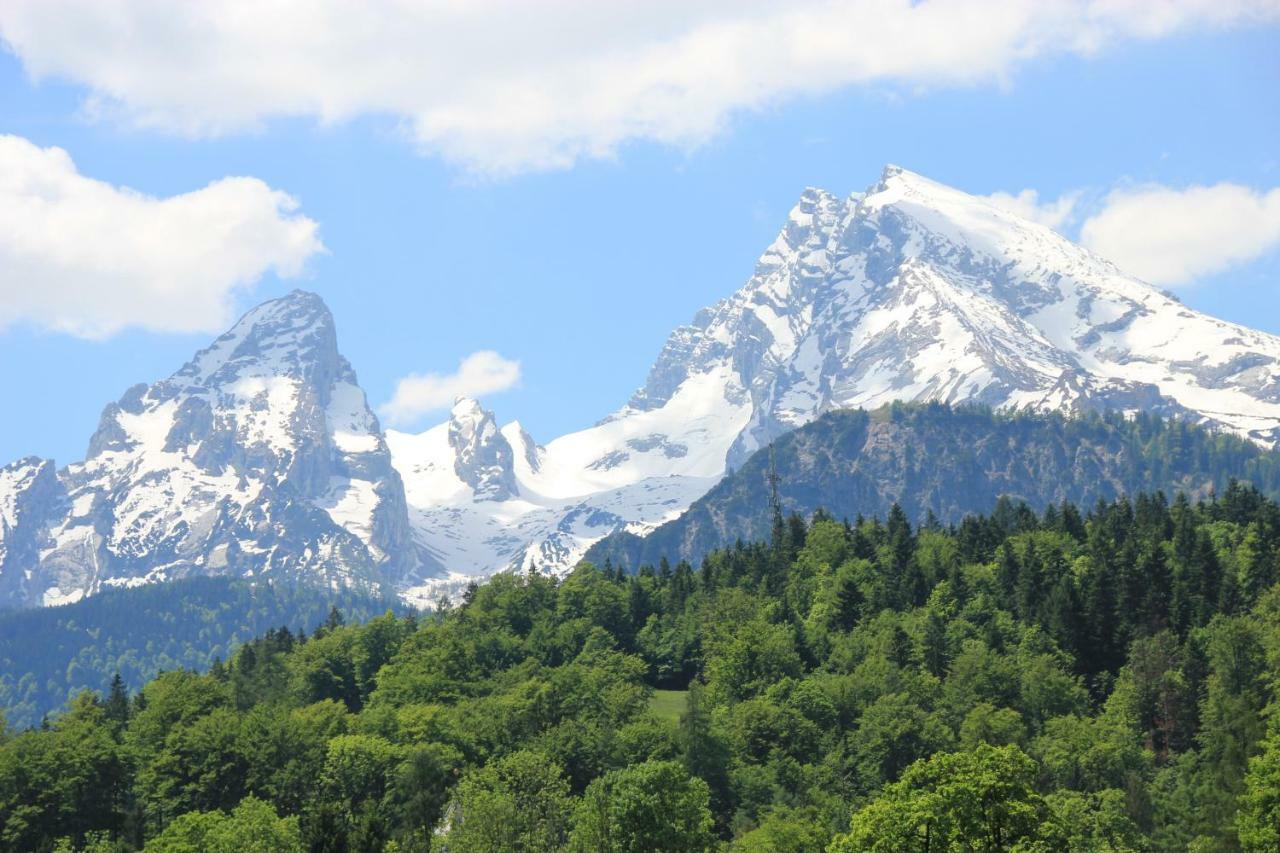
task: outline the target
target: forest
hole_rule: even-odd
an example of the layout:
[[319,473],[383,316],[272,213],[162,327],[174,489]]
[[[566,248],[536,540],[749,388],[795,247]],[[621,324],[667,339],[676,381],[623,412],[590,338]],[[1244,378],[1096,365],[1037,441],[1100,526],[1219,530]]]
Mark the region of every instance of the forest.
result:
[[1250,487],[1234,484],[1202,502],[1148,492],[1083,508],[1061,503],[1039,513],[1009,499],[956,524],[914,523],[896,505],[882,518],[785,517],[776,507],[767,540],[712,551],[699,566],[661,561],[633,573],[584,562],[562,580],[533,573],[497,575],[435,613],[346,621],[337,608],[310,636],[283,627],[267,631],[206,671],[164,671],[135,693],[118,680],[104,693],[86,691],[38,727],[4,732],[0,750],[0,846],[7,850],[162,851],[1148,851],[1280,850],[1280,684],[1280,506]]
[[235,648],[271,628],[289,624],[294,632],[310,630],[323,622],[328,612],[337,605],[350,621],[362,621],[391,609],[402,613],[409,609],[393,597],[355,588],[325,589],[303,583],[262,580],[255,583],[231,577],[193,577],[131,588],[109,588],[73,604],[13,611],[0,611],[0,712],[11,727],[24,728],[34,725],[87,689],[105,694],[116,675],[126,687],[138,688],[162,671],[183,668],[204,671]]

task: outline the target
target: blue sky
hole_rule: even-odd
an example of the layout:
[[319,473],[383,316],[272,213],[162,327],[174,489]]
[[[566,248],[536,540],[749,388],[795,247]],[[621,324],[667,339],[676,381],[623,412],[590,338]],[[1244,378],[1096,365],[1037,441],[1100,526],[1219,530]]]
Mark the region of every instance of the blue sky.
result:
[[[296,243],[276,257],[304,258],[303,272],[283,278],[268,269],[231,293],[235,311],[298,286],[319,292],[336,315],[341,345],[375,406],[387,402],[406,373],[450,373],[468,354],[489,349],[521,364],[519,385],[483,398],[502,420],[519,419],[540,441],[589,424],[621,405],[643,377],[670,330],[742,284],[805,185],[845,193],[866,188],[889,161],[974,193],[1037,191],[1041,203],[1078,193],[1073,215],[1058,226],[1071,237],[1117,193],[1230,184],[1261,197],[1280,186],[1280,29],[1274,19],[1208,27],[1184,26],[1158,38],[1117,38],[1095,51],[1049,51],[978,80],[865,79],[788,91],[741,108],[731,103],[715,127],[673,131],[670,115],[618,136],[591,126],[586,150],[545,152],[544,130],[495,131],[503,146],[498,156],[489,138],[438,141],[382,105],[322,116],[268,106],[243,127],[176,127],[136,115],[161,101],[117,75],[101,80],[40,47],[39,21],[7,22],[0,17],[9,52],[0,52],[0,133],[68,152],[79,175],[158,198],[193,192],[228,176],[250,176],[297,200],[293,213],[317,223],[323,253],[299,248],[297,230],[279,232]],[[103,406],[134,383],[155,381],[173,371],[216,333],[176,329],[169,319],[132,323],[116,316],[109,331],[69,332],[22,300],[24,266],[7,270],[0,247],[0,351],[0,462],[35,453],[64,463],[80,459]],[[1208,257],[1190,282],[1176,282],[1177,295],[1196,309],[1280,334],[1280,236],[1265,233],[1227,259]],[[105,89],[134,113],[100,109],[92,96]],[[44,287],[58,287],[59,268],[39,271]],[[428,426],[444,415],[424,412],[406,426]]]

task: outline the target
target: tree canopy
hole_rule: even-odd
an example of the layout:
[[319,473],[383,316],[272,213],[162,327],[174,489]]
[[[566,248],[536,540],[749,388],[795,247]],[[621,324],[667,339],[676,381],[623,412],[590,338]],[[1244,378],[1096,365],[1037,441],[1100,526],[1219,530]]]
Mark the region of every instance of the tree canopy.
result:
[[1280,835],[1280,737],[1276,675],[1280,668],[1280,507],[1251,489],[1234,484],[1206,502],[1147,493],[1081,508],[1062,503],[1038,514],[1012,501],[953,525],[913,524],[899,511],[879,519],[781,518],[769,540],[713,551],[698,568],[681,562],[642,566],[634,575],[584,562],[565,578],[507,572],[471,588],[456,606],[432,615],[329,618],[313,634],[271,629],[203,672],[175,668],[133,691],[120,680],[80,696],[41,725],[7,728],[0,738],[0,848],[16,850],[473,851],[541,850],[1018,851],[1276,850]]

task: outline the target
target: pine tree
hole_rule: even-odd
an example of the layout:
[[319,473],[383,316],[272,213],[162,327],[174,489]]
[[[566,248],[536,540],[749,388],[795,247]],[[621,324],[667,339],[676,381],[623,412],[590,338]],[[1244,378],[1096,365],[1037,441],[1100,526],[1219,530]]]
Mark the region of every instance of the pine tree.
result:
[[116,672],[111,681],[107,697],[103,705],[105,718],[115,724],[117,735],[127,723],[130,715],[130,707],[128,691],[119,672]]
[[1016,585],[1016,599],[1018,615],[1026,622],[1033,623],[1037,621],[1038,612],[1042,604],[1044,577],[1043,567],[1036,548],[1033,544],[1028,546],[1017,576]]

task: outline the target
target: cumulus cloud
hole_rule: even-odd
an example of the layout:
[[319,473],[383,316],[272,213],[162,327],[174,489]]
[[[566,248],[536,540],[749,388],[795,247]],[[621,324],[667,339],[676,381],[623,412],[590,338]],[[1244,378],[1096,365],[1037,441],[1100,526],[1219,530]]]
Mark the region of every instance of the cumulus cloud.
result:
[[923,87],[1005,82],[1024,63],[1055,54],[1090,54],[1122,41],[1280,17],[1277,0],[675,0],[549,0],[533,4],[524,0],[217,0],[191,4],[164,0],[6,0],[0,6],[0,35],[33,77],[70,80],[89,88],[88,113],[188,134],[215,134],[239,130],[279,116],[305,116],[331,123],[362,115],[388,115],[402,122],[420,147],[475,171],[497,173],[568,166],[582,157],[608,157],[630,139],[694,146],[718,132],[733,113],[859,84]]
[[449,374],[411,374],[398,381],[391,400],[380,407],[379,412],[392,424],[407,424],[426,414],[449,408],[458,397],[475,397],[500,392],[514,387],[520,382],[521,368],[519,361],[506,359],[495,351],[486,350],[476,352],[462,359],[456,372]]
[[1196,280],[1252,260],[1280,247],[1280,187],[1264,192],[1227,182],[1179,189],[1155,185],[1118,189],[1108,194],[1100,210],[1082,223],[1080,243],[1110,260],[1129,273],[1154,284],[1170,287],[1192,285]]
[[300,274],[307,259],[323,249],[315,222],[297,213],[295,200],[254,178],[228,177],[193,192],[159,199],[81,175],[66,150],[42,148],[21,137],[0,135],[0,328],[20,321],[88,338],[102,338],[127,327],[179,332],[218,331],[230,320],[236,290],[250,286],[269,270],[286,277]]
[[997,192],[984,197],[991,203],[1018,216],[1060,231],[1071,219],[1081,195],[1078,191],[1065,194],[1054,201],[1041,202],[1037,190],[1025,189],[1015,195],[1004,192]]

